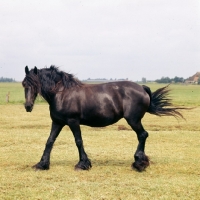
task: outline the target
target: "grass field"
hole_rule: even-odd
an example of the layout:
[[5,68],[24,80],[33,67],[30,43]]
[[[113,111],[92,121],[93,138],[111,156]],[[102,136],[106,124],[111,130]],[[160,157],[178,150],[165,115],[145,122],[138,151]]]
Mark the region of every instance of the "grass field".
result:
[[[37,102],[32,113],[27,113],[23,106],[24,96],[21,84],[0,84],[0,134],[1,138],[0,147],[0,199],[71,199],[77,200],[104,199],[143,199],[141,200],[150,199],[199,199],[200,193],[200,119],[199,115],[200,111],[200,87],[195,85],[171,85],[172,90],[171,94],[175,104],[185,106],[195,106],[196,108],[182,112],[187,121],[181,120],[177,120],[172,117],[157,117],[146,113],[142,123],[149,134],[146,145],[146,154],[151,158],[151,165],[144,172],[139,173],[131,169],[131,164],[133,161],[133,155],[137,146],[137,140],[136,135],[123,119],[111,126],[104,128],[93,128],[82,126],[82,131],[85,149],[91,160],[93,166],[91,170],[78,172],[74,170],[74,166],[78,161],[78,152],[71,132],[68,127],[65,127],[55,143],[51,156],[51,163],[50,170],[46,171],[35,171],[30,167],[39,161],[49,134],[51,121],[49,117],[48,105],[40,98]],[[5,95],[10,90],[10,103],[5,104]],[[152,91],[165,85],[150,84]]]

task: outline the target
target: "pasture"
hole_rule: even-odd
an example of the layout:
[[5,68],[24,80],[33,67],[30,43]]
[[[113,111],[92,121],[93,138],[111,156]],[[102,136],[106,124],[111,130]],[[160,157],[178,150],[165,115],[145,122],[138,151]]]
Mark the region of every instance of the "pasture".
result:
[[[91,160],[93,167],[88,171],[74,171],[74,166],[78,160],[78,153],[73,136],[68,127],[64,128],[55,143],[51,156],[51,163],[50,170],[46,171],[35,171],[30,167],[39,161],[43,152],[46,141],[49,134],[51,122],[49,114],[48,106],[40,97],[36,102],[32,113],[27,113],[24,108],[23,104],[24,100],[24,94],[23,89],[20,83],[0,83],[0,134],[1,138],[0,145],[0,199],[70,199],[80,200],[101,199],[132,199],[130,200],[139,199],[195,199],[199,199],[200,193],[200,114],[200,86],[196,85],[170,85],[172,90],[171,94],[174,104],[182,106],[195,107],[194,109],[181,112],[187,120],[177,119],[170,117],[159,117],[148,114],[146,114],[143,120],[143,124],[145,128],[149,133],[146,144],[146,152],[151,161],[151,165],[144,172],[140,173],[131,169],[131,165],[133,161],[133,155],[138,143],[136,135],[124,120],[105,128],[93,128],[82,126],[82,132],[85,149]],[[164,86],[163,84],[148,84],[152,91]],[[5,102],[6,92],[10,92],[10,104]]]

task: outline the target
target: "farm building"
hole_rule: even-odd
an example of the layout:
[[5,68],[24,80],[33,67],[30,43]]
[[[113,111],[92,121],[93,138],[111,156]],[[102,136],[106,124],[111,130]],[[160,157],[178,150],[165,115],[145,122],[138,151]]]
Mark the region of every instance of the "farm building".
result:
[[197,72],[197,73],[190,77],[184,82],[189,83],[197,84],[200,77],[200,72]]

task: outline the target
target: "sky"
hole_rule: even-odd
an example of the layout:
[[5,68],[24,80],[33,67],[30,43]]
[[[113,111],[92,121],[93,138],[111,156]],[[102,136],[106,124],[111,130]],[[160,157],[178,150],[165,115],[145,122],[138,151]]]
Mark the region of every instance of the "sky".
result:
[[31,69],[36,65],[39,69],[53,65],[58,66],[60,70],[73,74],[81,80],[92,78],[101,78],[114,79],[127,78],[133,81],[139,81],[143,78],[150,80],[160,79],[162,77],[167,77],[174,78],[175,76],[187,78],[200,70],[200,0],[194,0],[100,0],[9,0],[0,0],[0,77],[4,77],[13,78],[18,81],[22,81],[25,75],[24,69],[27,64]]

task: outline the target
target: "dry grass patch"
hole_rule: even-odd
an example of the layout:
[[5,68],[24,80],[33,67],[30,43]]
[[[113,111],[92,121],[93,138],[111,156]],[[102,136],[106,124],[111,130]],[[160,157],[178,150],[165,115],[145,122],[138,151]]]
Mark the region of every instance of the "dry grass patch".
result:
[[[67,126],[63,129],[54,146],[52,153],[50,170],[46,171],[35,171],[30,167],[38,162],[42,154],[50,129],[51,122],[47,105],[36,105],[32,113],[26,113],[22,106],[17,106],[1,105],[0,126],[1,143],[0,144],[0,184],[0,199],[76,199],[86,200],[95,199],[132,199],[195,199],[199,199],[200,193],[200,136],[200,131],[197,123],[200,119],[198,115],[200,107],[189,111],[183,111],[187,121],[166,117],[161,118],[147,114],[143,121],[144,126],[150,134],[146,144],[146,152],[151,160],[151,165],[145,172],[139,173],[131,169],[131,165],[137,144],[137,138],[135,133],[129,130],[129,127],[123,119],[116,124],[105,128],[90,128],[82,125],[82,130],[85,149],[88,154],[93,166],[91,170],[78,172],[74,170],[74,166],[78,161],[78,152],[72,134]],[[118,127],[125,127],[125,130],[118,130]]]

